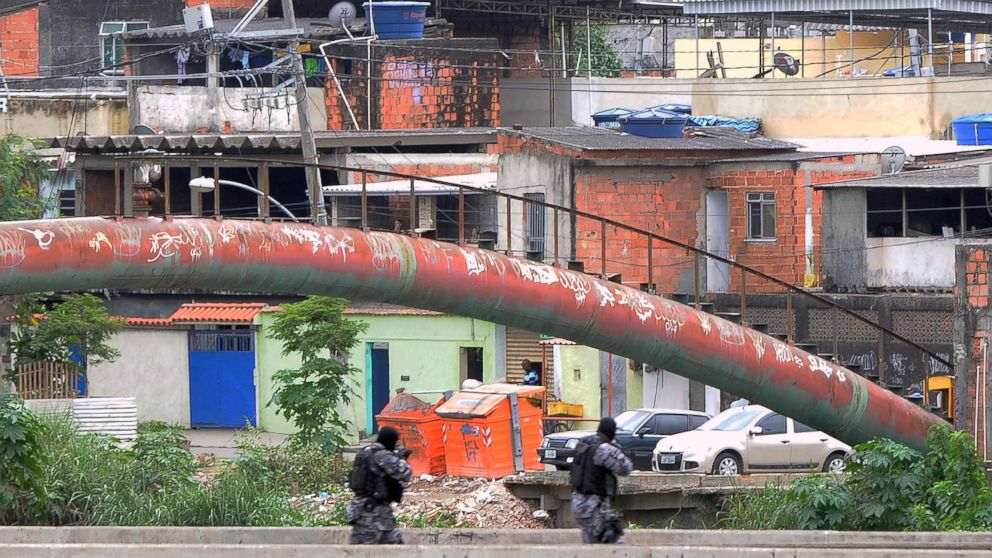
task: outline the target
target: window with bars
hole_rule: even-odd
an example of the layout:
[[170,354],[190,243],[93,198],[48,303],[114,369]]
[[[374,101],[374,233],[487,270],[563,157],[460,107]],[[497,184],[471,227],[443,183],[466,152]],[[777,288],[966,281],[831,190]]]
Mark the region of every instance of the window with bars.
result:
[[533,193],[529,194],[525,194],[525,198],[541,203],[527,203],[527,222],[528,256],[536,260],[544,260],[546,241],[546,211],[544,206],[539,204],[545,202],[545,195],[541,193]]
[[105,73],[122,74],[124,69],[119,66],[125,61],[125,47],[124,40],[120,34],[126,32],[148,29],[150,24],[146,21],[112,21],[101,23],[99,33],[101,44],[102,65]]
[[747,240],[772,241],[776,239],[776,209],[775,194],[771,192],[746,193],[748,231]]

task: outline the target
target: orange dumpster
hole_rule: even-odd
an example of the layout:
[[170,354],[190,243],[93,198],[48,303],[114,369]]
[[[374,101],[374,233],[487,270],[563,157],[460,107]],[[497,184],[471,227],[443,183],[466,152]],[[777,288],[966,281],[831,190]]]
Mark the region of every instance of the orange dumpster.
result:
[[[444,443],[446,468],[449,475],[465,477],[499,478],[525,470],[544,470],[536,451],[543,438],[541,423],[541,404],[545,388],[540,386],[522,386],[503,384],[489,384],[470,390],[459,391],[436,409],[436,414],[443,418],[442,435]],[[511,403],[511,394],[516,396],[516,409]]]
[[442,421],[435,413],[435,408],[444,401],[443,396],[434,406],[408,393],[399,393],[387,404],[376,418],[380,426],[392,426],[400,432],[400,441],[411,453],[407,460],[415,477],[424,474],[439,475],[445,473],[445,458],[442,434]]

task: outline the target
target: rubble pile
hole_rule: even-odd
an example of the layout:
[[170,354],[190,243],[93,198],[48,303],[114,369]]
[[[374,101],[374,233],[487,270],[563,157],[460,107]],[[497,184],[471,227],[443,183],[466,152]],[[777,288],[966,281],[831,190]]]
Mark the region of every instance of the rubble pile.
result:
[[532,507],[512,494],[500,480],[472,479],[446,476],[435,478],[425,474],[410,486],[405,494],[403,503],[398,506],[395,514],[427,525],[453,519],[456,527],[495,528],[546,528],[547,513]]
[[[500,480],[472,479],[453,477],[424,475],[413,481],[404,493],[403,502],[394,508],[394,512],[401,526],[406,527],[521,528],[545,528],[549,526],[547,512],[535,508],[512,495]],[[292,505],[328,519],[343,515],[343,508],[354,495],[349,491],[344,491],[305,496],[292,499]]]

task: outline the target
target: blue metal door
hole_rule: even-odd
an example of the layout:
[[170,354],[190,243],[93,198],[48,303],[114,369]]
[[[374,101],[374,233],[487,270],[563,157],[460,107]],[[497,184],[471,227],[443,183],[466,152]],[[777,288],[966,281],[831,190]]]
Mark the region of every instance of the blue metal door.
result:
[[388,344],[372,344],[370,361],[371,367],[371,398],[373,422],[373,431],[378,432],[378,423],[373,418],[379,414],[389,401],[389,357]]
[[190,331],[189,338],[190,407],[192,427],[241,428],[248,424],[257,425],[254,375],[255,357],[252,331]]

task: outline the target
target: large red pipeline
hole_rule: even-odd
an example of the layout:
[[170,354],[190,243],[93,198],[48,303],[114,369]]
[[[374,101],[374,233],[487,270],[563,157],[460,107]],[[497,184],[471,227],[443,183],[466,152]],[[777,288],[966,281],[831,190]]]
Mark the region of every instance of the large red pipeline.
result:
[[397,235],[343,228],[228,220],[139,218],[124,220],[83,218],[0,223],[0,294],[99,289],[156,289],[191,288],[234,291],[332,295],[356,300],[377,301],[461,315],[553,335],[640,361],[745,397],[853,444],[884,436],[922,449],[928,428],[941,419],[848,370],[768,336],[670,300],[586,275],[489,251]]

